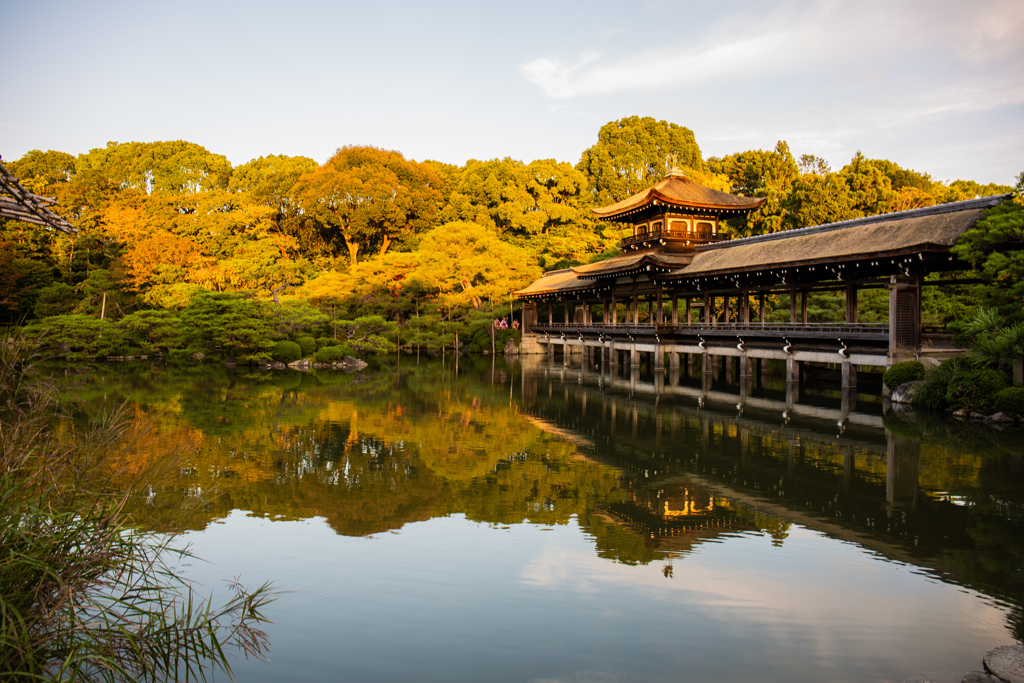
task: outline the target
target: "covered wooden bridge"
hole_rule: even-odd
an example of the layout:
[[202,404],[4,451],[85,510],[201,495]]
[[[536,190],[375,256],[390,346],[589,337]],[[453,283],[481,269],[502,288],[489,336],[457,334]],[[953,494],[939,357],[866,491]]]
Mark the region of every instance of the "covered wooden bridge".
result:
[[[614,205],[594,210],[599,219],[632,223],[632,232],[622,241],[623,254],[600,262],[547,273],[516,295],[523,303],[523,353],[553,353],[560,349],[565,363],[594,363],[598,353],[602,365],[640,365],[642,354],[650,354],[653,368],[678,367],[681,353],[699,356],[706,372],[719,356],[738,358],[740,376],[753,373],[751,361],[769,359],[786,360],[788,381],[799,381],[801,363],[841,364],[844,388],[855,386],[857,366],[888,366],[899,360],[955,354],[948,337],[921,325],[921,295],[923,286],[941,286],[948,281],[924,278],[928,274],[966,269],[950,251],[961,235],[979,220],[984,209],[1009,197],[989,197],[730,241],[718,232],[720,220],[757,209],[765,201],[717,192],[674,172],[651,188]],[[826,323],[808,321],[808,294],[825,291],[845,293],[846,320]],[[881,288],[889,292],[889,320],[883,324],[858,322],[858,291]],[[787,295],[790,305],[788,322],[766,322],[766,296]]]

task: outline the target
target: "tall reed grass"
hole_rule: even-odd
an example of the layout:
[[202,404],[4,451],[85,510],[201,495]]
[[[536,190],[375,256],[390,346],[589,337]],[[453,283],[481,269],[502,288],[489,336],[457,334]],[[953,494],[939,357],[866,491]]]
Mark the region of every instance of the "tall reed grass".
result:
[[22,340],[0,341],[0,680],[119,681],[207,680],[219,671],[231,675],[231,661],[236,652],[263,659],[268,649],[263,610],[274,595],[266,583],[251,592],[236,582],[231,583],[231,597],[221,606],[200,598],[177,568],[189,552],[176,546],[173,533],[147,532],[134,527],[130,512],[146,482],[156,474],[123,457],[131,451],[129,417],[124,409],[114,409],[85,424],[67,418],[68,402],[60,397],[58,383],[34,371],[35,356]]

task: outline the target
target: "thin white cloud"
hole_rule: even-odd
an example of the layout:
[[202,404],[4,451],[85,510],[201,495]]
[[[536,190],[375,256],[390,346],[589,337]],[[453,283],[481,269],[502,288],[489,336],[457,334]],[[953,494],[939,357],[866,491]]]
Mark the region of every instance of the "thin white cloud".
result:
[[971,67],[992,68],[1006,80],[1015,78],[1024,48],[1018,38],[1024,26],[1024,5],[1015,0],[992,0],[973,5],[955,2],[851,5],[822,0],[814,4],[786,5],[765,15],[744,14],[721,17],[714,26],[692,27],[702,41],[685,40],[671,47],[640,48],[610,56],[589,49],[574,59],[543,57],[521,64],[520,74],[551,98],[560,99],[711,84],[723,88],[758,76],[784,80],[816,74],[838,85],[855,83],[871,73],[876,80],[898,78],[908,70],[927,68],[930,55],[941,56],[948,62],[934,65],[928,79],[955,78],[964,74],[943,74],[938,70],[949,67],[949,60],[961,61]]

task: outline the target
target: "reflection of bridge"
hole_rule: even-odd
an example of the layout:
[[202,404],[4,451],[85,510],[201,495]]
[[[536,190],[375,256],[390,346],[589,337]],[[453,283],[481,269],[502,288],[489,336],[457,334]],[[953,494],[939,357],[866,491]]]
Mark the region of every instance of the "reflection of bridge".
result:
[[[801,363],[822,363],[839,365],[843,387],[856,387],[858,366],[886,367],[897,360],[926,356],[944,357],[958,352],[948,336],[921,323],[922,287],[955,283],[926,278],[929,274],[966,268],[950,251],[960,237],[981,218],[983,210],[1004,198],[985,198],[749,238],[720,241],[715,218],[714,240],[650,238],[650,230],[676,221],[674,212],[698,211],[681,188],[675,201],[638,195],[622,202],[614,219],[635,222],[634,234],[623,240],[623,254],[600,262],[548,273],[516,295],[523,301],[523,353],[553,355],[557,350],[566,365],[637,366],[646,353],[654,370],[679,367],[681,354],[696,356],[706,369],[716,357],[736,358],[741,376],[754,374],[753,360],[785,360],[788,381],[799,381]],[[845,320],[833,324],[808,321],[808,295],[820,292],[842,293],[845,297]],[[858,292],[881,289],[889,293],[888,320],[882,324],[858,321]],[[788,299],[788,323],[766,322],[768,307]],[[740,210],[727,208],[729,200],[720,198],[722,217]]]
[[[814,511],[813,518],[830,518],[828,533],[858,541],[870,529],[887,529],[904,539],[920,535],[922,543],[948,544],[941,534],[949,532],[933,518],[924,532],[897,511],[938,512],[938,517],[964,512],[961,508],[919,496],[919,441],[894,436],[883,429],[880,417],[864,413],[846,412],[845,421],[838,421],[839,409],[792,405],[770,399],[742,403],[738,394],[721,391],[701,395],[698,403],[690,386],[651,394],[637,390],[651,386],[555,366],[546,369],[523,370],[522,401],[523,411],[574,435],[584,450],[636,473],[640,481],[657,486],[667,477],[693,481],[712,493],[761,507],[756,500],[771,504],[774,513],[796,501]],[[791,512],[782,518],[818,528],[804,512],[796,519]],[[838,533],[846,518],[862,531]],[[667,531],[672,520],[660,509],[656,511]],[[924,538],[938,532],[940,538]]]

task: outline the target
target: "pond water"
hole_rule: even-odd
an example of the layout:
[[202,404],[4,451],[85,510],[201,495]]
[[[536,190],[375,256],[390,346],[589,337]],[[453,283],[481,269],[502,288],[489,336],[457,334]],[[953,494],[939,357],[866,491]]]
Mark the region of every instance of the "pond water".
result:
[[356,373],[259,372],[202,366],[178,370],[141,364],[112,365],[83,376],[78,392],[98,411],[127,400],[135,420],[152,425],[134,455],[142,463],[177,452],[175,465],[154,478],[139,515],[150,528],[181,531],[199,560],[185,570],[209,594],[235,576],[251,586],[270,580],[282,593],[268,609],[271,662],[236,661],[241,681],[959,681],[990,648],[1024,639],[1024,442],[1019,431],[894,415],[867,394],[844,397],[813,380],[795,397],[770,379],[745,390],[723,373],[709,385],[677,377],[657,380],[636,373],[615,377],[534,362],[528,369],[487,358],[461,359],[458,364],[413,359]]

